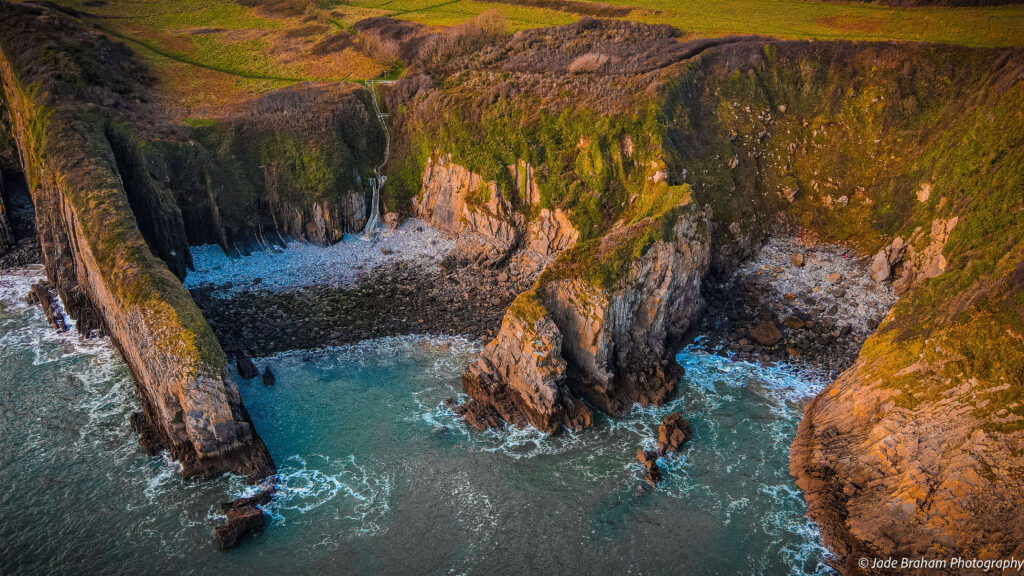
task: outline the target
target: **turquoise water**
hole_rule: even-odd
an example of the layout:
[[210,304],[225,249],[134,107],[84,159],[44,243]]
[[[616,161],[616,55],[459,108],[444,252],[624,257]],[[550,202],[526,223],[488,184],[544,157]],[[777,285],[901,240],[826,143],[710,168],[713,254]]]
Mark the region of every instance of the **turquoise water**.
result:
[[[787,447],[799,421],[802,402],[820,386],[794,373],[728,362],[715,356],[685,350],[679,357],[687,370],[677,398],[667,407],[636,411],[627,420],[605,421],[582,433],[547,437],[532,431],[469,432],[442,403],[460,391],[460,372],[478,350],[465,339],[413,337],[378,340],[342,348],[280,355],[258,361],[273,366],[279,384],[240,383],[241,395],[280,469],[280,492],[267,508],[268,529],[228,554],[217,549],[211,531],[220,520],[216,504],[249,490],[235,477],[195,483],[181,480],[173,463],[143,455],[127,425],[136,402],[129,373],[105,341],[82,345],[74,336],[52,334],[39,313],[15,301],[29,281],[5,275],[0,283],[0,462],[6,486],[0,493],[0,573],[209,574],[217,573],[336,574],[828,574],[824,552],[787,469]],[[666,479],[655,491],[645,487],[634,453],[639,445],[653,446],[658,421],[671,410],[680,410],[693,422],[695,437],[682,456],[663,463]]]

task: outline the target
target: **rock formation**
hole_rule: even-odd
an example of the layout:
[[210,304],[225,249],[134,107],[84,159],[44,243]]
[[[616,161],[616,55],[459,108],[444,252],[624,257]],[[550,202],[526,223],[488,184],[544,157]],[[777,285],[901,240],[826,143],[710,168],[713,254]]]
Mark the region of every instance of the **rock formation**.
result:
[[[39,50],[74,50],[86,54],[106,54],[103,73],[115,74],[123,90],[131,91],[129,79],[138,77],[127,49],[81,27],[61,14],[37,6],[0,3],[0,78],[13,135],[37,210],[37,227],[48,276],[82,331],[100,328],[113,339],[134,374],[143,410],[131,419],[149,450],[166,449],[182,464],[185,476],[214,476],[230,470],[254,479],[274,473],[274,464],[251,423],[232,380],[227,376],[225,356],[195,304],[164,262],[153,255],[139,229],[99,113],[91,117],[80,116],[81,106],[74,88],[32,63],[41,56]],[[33,34],[63,30],[61,37],[42,47]],[[69,64],[62,77],[86,72]]]
[[[925,236],[924,230],[918,228],[911,237],[909,242],[904,242],[903,237],[897,237],[888,245],[875,254],[871,263],[871,275],[874,280],[880,282],[890,280],[897,294],[902,294],[914,285],[924,280],[936,277],[947,269],[947,262],[943,251],[950,234],[959,221],[957,216],[946,219],[937,219],[932,222],[929,236]],[[923,246],[919,251],[914,245]]]
[[274,490],[270,488],[265,488],[252,497],[241,498],[221,504],[221,510],[226,516],[225,524],[215,527],[215,534],[222,549],[230,549],[236,547],[248,533],[261,531],[265,524],[263,513],[259,507],[267,504],[271,501]]
[[467,422],[479,429],[489,428],[503,421],[522,427],[528,424],[544,432],[553,432],[562,427],[577,430],[590,425],[592,420],[590,410],[571,393],[566,382],[566,363],[562,356],[562,335],[535,293],[528,292],[518,297],[504,317],[498,337],[489,343],[476,362],[466,369],[463,375],[464,388],[472,399],[456,411],[467,416]]
[[658,454],[662,456],[677,452],[691,439],[693,434],[690,422],[684,418],[682,414],[677,412],[673,412],[663,418],[659,426],[657,444],[658,450]]
[[[611,286],[596,286],[564,270],[542,278],[535,292],[525,294],[509,309],[498,335],[478,361],[464,372],[465,387],[475,403],[490,406],[506,421],[519,425],[529,423],[548,432],[562,425],[572,428],[590,424],[589,413],[584,419],[578,398],[583,398],[607,413],[618,416],[628,413],[634,403],[661,404],[673,393],[680,370],[674,359],[674,347],[703,305],[699,289],[710,259],[705,212],[689,207],[666,216],[667,237],[653,241],[642,257],[628,264]],[[602,239],[600,253],[613,253],[651,223],[641,222]]]
[[485,181],[482,177],[453,162],[448,155],[436,155],[428,159],[423,175],[422,193],[416,199],[415,210],[419,216],[436,228],[457,237],[455,256],[457,260],[480,266],[497,266],[503,264],[518,244],[521,236],[519,228],[522,224],[522,217],[513,212],[511,205],[494,182]]

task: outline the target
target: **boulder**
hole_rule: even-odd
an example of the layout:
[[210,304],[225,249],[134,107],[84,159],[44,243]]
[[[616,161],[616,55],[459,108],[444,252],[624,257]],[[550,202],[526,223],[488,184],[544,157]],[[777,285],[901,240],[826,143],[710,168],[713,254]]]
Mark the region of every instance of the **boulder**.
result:
[[773,322],[764,322],[750,331],[750,336],[756,340],[760,344],[764,346],[773,346],[781,340],[782,334]]
[[678,452],[686,442],[692,438],[692,428],[690,422],[683,417],[681,413],[674,412],[664,417],[659,427],[658,440],[658,453],[661,455]]
[[260,373],[257,367],[249,356],[244,353],[239,353],[236,357],[236,366],[240,376],[245,379],[253,379],[260,375]]
[[803,254],[799,253],[795,253],[790,255],[790,259],[793,266],[798,267],[802,267],[805,263],[805,259]]
[[262,381],[265,386],[271,386],[276,384],[276,377],[272,370],[271,370],[270,366],[267,366],[262,376]]

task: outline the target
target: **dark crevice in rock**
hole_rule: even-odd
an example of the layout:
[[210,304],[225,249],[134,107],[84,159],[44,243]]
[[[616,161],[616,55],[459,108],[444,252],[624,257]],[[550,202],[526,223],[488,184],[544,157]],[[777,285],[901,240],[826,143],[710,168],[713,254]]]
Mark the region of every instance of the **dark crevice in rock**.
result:
[[124,190],[143,236],[152,253],[162,259],[176,276],[183,279],[191,263],[189,244],[181,212],[171,191],[162,183],[153,178],[146,165],[146,159],[141,155],[133,142],[116,130],[107,129],[107,137]]

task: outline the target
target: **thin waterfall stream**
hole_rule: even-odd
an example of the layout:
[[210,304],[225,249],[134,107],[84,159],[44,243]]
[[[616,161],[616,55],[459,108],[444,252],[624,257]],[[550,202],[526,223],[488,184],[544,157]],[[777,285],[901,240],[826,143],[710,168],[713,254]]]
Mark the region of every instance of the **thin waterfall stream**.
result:
[[372,239],[374,233],[380,225],[380,192],[387,179],[383,172],[389,159],[391,135],[386,120],[388,115],[381,110],[376,91],[376,84],[390,84],[390,81],[369,81],[365,83],[371,94],[371,99],[377,119],[380,123],[385,135],[385,152],[382,162],[374,168],[375,177],[371,180],[372,190],[372,203],[369,215],[361,236],[365,240]]

